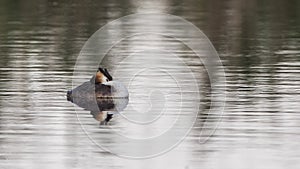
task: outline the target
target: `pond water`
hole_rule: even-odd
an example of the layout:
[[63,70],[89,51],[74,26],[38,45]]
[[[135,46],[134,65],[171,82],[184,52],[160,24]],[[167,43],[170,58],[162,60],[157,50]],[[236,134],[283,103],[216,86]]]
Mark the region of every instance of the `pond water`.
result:
[[[297,0],[287,1],[262,1],[232,0],[228,1],[214,0],[210,1],[178,0],[146,1],[133,0],[117,1],[77,1],[63,2],[51,0],[33,1],[4,0],[0,2],[0,164],[0,168],[172,168],[190,169],[195,168],[229,169],[252,168],[297,168],[300,164],[300,96],[300,4]],[[155,35],[137,36],[126,39],[118,43],[109,51],[101,64],[109,69],[117,80],[129,85],[129,104],[123,112],[115,115],[108,125],[100,125],[88,111],[74,105],[66,100],[66,91],[72,88],[73,73],[76,61],[83,46],[90,36],[100,28],[109,22],[129,14],[148,13],[166,13],[182,17],[196,26],[206,34],[218,52],[225,71],[226,85],[218,88],[226,90],[226,103],[223,113],[209,114],[211,106],[211,88],[206,67],[190,49],[172,38]],[[141,29],[141,25],[154,30],[161,24],[160,30],[174,30],[181,25],[167,20],[161,20],[157,23],[139,18],[133,22],[112,29],[106,36],[120,35],[127,29],[134,30]],[[94,60],[85,60],[84,75],[79,77],[82,81],[89,80],[95,70],[87,66]],[[155,137],[166,131],[171,131],[168,135],[157,142],[148,142],[141,139]],[[156,69],[142,69],[146,65],[154,65]],[[139,144],[131,140],[142,140]],[[184,36],[187,32],[179,31]],[[200,138],[207,138],[203,143]]]

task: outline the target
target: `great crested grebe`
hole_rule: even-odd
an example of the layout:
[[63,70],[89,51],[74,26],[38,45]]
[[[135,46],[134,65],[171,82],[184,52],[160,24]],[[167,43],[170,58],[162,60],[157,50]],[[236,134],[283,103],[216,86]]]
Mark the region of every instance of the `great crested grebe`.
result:
[[75,88],[71,90],[67,91],[67,100],[72,102],[81,107],[87,109],[85,110],[90,110],[95,119],[102,122],[103,119],[102,115],[105,115],[105,122],[108,122],[113,116],[108,112],[116,112],[121,111],[127,106],[128,100],[129,95],[126,87],[121,83],[113,80],[112,76],[109,73],[107,69],[103,68],[98,68],[98,69],[95,75],[93,75],[89,81],[83,83]]
[[85,82],[82,84],[71,90],[67,91],[67,100],[73,102],[83,102],[85,101],[81,99],[93,99],[106,96],[108,97],[111,96],[112,90],[110,85],[106,85],[104,84],[112,80],[114,80],[113,79],[106,69],[100,68],[99,67],[95,75],[92,76],[92,77],[89,81]]

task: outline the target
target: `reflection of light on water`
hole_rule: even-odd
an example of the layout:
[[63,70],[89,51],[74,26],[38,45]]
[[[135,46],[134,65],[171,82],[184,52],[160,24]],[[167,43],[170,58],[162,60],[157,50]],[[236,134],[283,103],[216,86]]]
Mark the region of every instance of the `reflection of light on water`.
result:
[[[167,9],[169,4],[168,5],[169,1],[168,0],[152,1],[147,1],[131,0],[131,4],[135,6],[136,10],[136,12],[141,13],[165,13]],[[151,24],[150,22],[147,23]]]
[[[118,143],[113,147],[108,147],[102,143],[101,139],[91,133],[92,138],[100,145],[104,145],[107,149],[118,155],[138,158],[148,156],[154,156],[159,153],[162,153],[178,143],[185,135],[192,126],[198,112],[199,106],[198,85],[190,68],[187,63],[194,63],[201,65],[199,58],[193,52],[181,54],[182,49],[188,49],[182,42],[169,35],[150,33],[154,30],[160,32],[168,32],[169,28],[165,18],[159,18],[155,14],[152,19],[150,15],[145,18],[139,17],[127,20],[123,23],[133,27],[126,27],[129,32],[138,32],[145,29],[150,31],[143,34],[134,34],[122,40],[111,49],[102,62],[103,65],[111,65],[112,74],[115,79],[124,83],[128,88],[130,95],[128,107],[119,115],[115,118],[115,122],[118,123],[119,128],[112,127],[114,135],[113,139]],[[177,30],[172,33],[181,37],[185,35],[185,31]],[[149,24],[143,24],[146,20]],[[122,31],[127,30],[123,28]]]
[[[182,94],[182,92],[190,91],[194,90],[196,95],[198,90],[194,88],[192,84],[188,84],[193,77],[191,76],[189,68],[186,65],[179,57],[168,51],[164,51],[157,44],[150,50],[146,50],[134,53],[122,60],[116,68],[114,75],[118,79],[126,84],[130,93],[130,101],[129,108],[122,113],[130,121],[122,121],[122,123],[128,123],[129,127],[127,126],[124,131],[124,135],[131,137],[136,137],[141,138],[157,136],[161,134],[172,126],[182,112],[182,106],[181,102],[191,98],[196,98],[195,96]],[[147,130],[150,132],[136,132],[138,130],[142,131]],[[152,94],[160,94],[160,96],[154,95]],[[192,113],[192,109],[187,111]],[[141,49],[144,47],[136,47]]]

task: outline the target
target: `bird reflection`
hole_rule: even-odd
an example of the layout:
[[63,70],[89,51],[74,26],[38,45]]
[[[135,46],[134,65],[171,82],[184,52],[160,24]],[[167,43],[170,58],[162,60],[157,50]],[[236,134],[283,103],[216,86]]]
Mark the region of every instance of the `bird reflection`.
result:
[[130,99],[126,98],[94,98],[94,99],[86,97],[73,97],[72,99],[68,98],[68,101],[70,101],[80,107],[85,109],[86,110],[90,111],[90,113],[93,117],[96,120],[100,122],[100,125],[106,125],[113,117],[113,115],[118,113],[125,109]]

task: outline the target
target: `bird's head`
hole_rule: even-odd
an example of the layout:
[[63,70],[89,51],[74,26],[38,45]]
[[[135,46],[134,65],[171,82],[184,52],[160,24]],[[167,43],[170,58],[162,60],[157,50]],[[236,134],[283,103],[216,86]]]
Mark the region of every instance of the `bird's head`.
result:
[[112,76],[111,76],[106,68],[98,68],[98,69],[95,76],[95,83],[99,83],[103,84],[113,80]]

